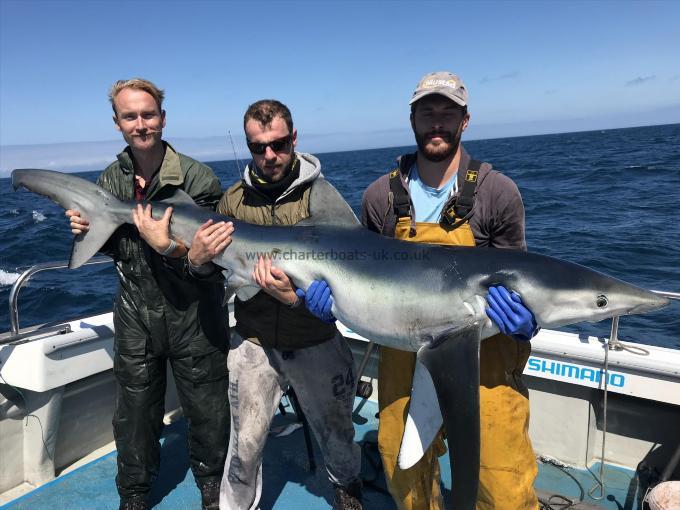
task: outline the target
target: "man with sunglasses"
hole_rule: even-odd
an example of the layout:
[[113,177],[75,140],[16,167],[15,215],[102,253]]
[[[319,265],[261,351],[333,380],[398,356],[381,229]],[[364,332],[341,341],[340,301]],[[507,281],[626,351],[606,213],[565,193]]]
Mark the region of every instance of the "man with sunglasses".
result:
[[[253,279],[263,289],[248,300],[234,299],[236,324],[228,359],[229,373],[229,394],[232,422],[230,442],[220,492],[220,509],[225,510],[257,509],[262,489],[262,455],[271,422],[286,386],[292,386],[321,449],[329,478],[335,489],[334,509],[361,510],[360,451],[354,440],[352,413],[356,384],[351,351],[333,323],[324,322],[310,313],[301,303],[288,277],[267,258],[259,257],[253,271]],[[244,115],[244,128],[252,160],[245,168],[242,180],[233,185],[223,196],[217,208],[218,213],[252,223],[266,225],[292,225],[310,216],[310,195],[326,197],[339,194],[321,175],[319,159],[310,154],[296,152],[297,136],[289,109],[277,100],[261,100],[251,105]]]

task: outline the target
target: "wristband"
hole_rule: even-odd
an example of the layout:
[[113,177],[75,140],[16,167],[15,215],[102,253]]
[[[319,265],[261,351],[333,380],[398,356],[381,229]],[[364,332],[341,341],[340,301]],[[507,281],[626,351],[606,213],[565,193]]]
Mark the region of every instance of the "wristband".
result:
[[187,252],[186,259],[189,271],[192,274],[200,277],[210,275],[215,271],[215,267],[213,264],[207,263],[199,265],[195,265],[191,260]]
[[165,257],[169,257],[176,249],[178,245],[177,242],[172,239],[170,239],[170,245],[163,251],[160,254]]
[[292,309],[298,308],[304,302],[304,298],[301,297],[296,294],[296,300],[292,303],[288,305],[287,306]]

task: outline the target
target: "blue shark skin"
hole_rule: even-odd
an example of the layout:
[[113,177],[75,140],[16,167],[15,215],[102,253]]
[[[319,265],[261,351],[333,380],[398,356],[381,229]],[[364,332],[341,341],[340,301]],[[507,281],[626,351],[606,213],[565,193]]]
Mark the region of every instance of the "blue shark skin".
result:
[[[479,342],[499,332],[485,314],[485,297],[490,286],[503,285],[519,293],[541,327],[552,328],[583,321],[594,322],[621,315],[652,311],[668,304],[668,300],[653,293],[573,263],[533,253],[510,250],[423,245],[383,237],[359,226],[347,204],[323,202],[323,207],[314,208],[315,196],[311,196],[313,223],[293,227],[259,226],[228,218],[196,206],[180,191],[176,203],[153,202],[153,216],[159,219],[172,204],[171,234],[189,246],[198,227],[208,219],[234,222],[233,242],[214,262],[223,269],[230,288],[245,300],[258,290],[250,276],[258,254],[273,254],[276,265],[286,272],[297,287],[306,289],[314,279],[325,279],[334,292],[333,314],[353,331],[382,345],[418,353],[418,361],[426,368],[432,380],[447,433],[453,480],[452,509],[474,509],[477,494],[479,463]],[[90,231],[75,237],[69,267],[78,267],[94,255],[119,225],[132,222],[133,202],[122,202],[94,184],[76,176],[45,170],[14,170],[11,180],[15,189],[21,186],[49,198],[66,209],[78,209],[90,222]]]

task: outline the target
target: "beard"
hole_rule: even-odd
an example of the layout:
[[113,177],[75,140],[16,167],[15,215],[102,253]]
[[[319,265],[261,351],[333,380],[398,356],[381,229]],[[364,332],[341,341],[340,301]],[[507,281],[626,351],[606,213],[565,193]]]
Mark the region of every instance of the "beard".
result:
[[[434,162],[440,162],[445,160],[455,154],[460,144],[462,133],[462,122],[455,133],[450,131],[432,131],[424,134],[420,134],[414,130],[414,134],[419,152],[429,161]],[[442,141],[435,145],[429,140],[435,136],[441,137]]]

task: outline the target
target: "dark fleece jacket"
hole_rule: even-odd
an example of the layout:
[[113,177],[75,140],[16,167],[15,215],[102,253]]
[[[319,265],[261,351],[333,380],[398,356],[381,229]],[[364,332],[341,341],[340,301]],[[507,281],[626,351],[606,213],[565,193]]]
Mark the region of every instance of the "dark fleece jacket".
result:
[[[475,240],[476,246],[519,249],[526,250],[524,207],[520,193],[515,183],[508,177],[493,169],[489,163],[482,163],[479,174],[473,215],[469,221]],[[363,194],[361,217],[362,224],[371,230],[389,237],[394,237],[397,220],[393,205],[393,197],[390,189],[389,174],[385,174],[372,183]],[[407,178],[415,156],[411,154],[400,157],[400,168],[402,184],[408,194]],[[458,189],[462,189],[464,177],[471,158],[461,145],[461,157],[457,175]]]

